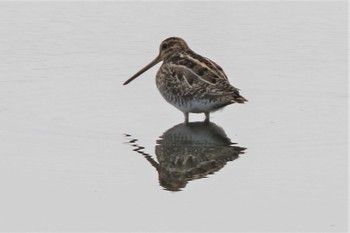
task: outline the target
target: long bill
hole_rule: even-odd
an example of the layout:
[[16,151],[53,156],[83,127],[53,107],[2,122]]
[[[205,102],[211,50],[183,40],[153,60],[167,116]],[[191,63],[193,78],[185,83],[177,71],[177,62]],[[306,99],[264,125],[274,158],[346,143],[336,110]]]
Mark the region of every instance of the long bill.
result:
[[125,85],[126,85],[135,79],[140,75],[158,63],[162,60],[160,56],[158,55],[155,59],[143,68],[130,78],[122,84]]

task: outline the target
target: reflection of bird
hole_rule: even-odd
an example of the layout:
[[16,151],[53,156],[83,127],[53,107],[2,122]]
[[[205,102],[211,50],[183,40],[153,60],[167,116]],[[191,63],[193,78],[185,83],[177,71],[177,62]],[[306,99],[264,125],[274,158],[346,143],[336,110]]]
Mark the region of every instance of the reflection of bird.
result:
[[179,191],[186,186],[189,181],[205,177],[218,171],[224,167],[228,161],[236,160],[240,154],[244,153],[245,148],[234,146],[230,139],[226,136],[224,130],[213,123],[193,122],[195,123],[181,124],[177,125],[166,131],[157,142],[155,150],[158,162],[155,161],[149,154],[142,152],[143,147],[133,144],[136,148],[134,150],[141,154],[157,169],[159,176],[159,181],[161,186],[168,190],[175,191]]
[[125,85],[161,61],[164,61],[157,73],[156,78],[156,83],[159,90],[165,100],[183,112],[185,116],[185,122],[188,122],[189,113],[205,113],[206,117],[206,121],[209,121],[209,114],[227,105],[235,103],[245,103],[247,100],[239,94],[239,90],[230,84],[226,75],[221,67],[212,61],[195,53],[191,50],[183,39],[175,37],[171,37],[161,42],[159,54],[154,60],[138,72],[124,83]]

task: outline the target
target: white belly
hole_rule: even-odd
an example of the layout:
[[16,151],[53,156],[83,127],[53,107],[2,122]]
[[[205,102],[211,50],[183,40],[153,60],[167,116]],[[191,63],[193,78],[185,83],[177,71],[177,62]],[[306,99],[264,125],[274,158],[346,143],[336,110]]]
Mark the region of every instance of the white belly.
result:
[[221,104],[217,102],[211,101],[207,99],[196,99],[186,100],[179,98],[175,98],[169,99],[164,96],[163,96],[167,102],[168,102],[181,111],[185,113],[199,113],[212,112],[217,110]]
[[184,112],[198,113],[209,112],[213,111],[214,107],[216,106],[215,102],[210,102],[207,100],[190,100],[192,101],[188,101],[186,104],[178,106],[175,105],[177,108]]

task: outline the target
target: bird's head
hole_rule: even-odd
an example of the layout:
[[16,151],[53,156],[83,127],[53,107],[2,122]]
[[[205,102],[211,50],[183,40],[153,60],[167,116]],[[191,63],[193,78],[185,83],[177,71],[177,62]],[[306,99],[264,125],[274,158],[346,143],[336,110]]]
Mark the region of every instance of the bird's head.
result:
[[158,56],[151,62],[126,81],[123,85],[127,84],[149,69],[161,61],[163,61],[167,59],[173,55],[173,54],[178,53],[189,50],[189,48],[187,44],[183,39],[176,37],[172,37],[165,39],[160,45],[159,52]]

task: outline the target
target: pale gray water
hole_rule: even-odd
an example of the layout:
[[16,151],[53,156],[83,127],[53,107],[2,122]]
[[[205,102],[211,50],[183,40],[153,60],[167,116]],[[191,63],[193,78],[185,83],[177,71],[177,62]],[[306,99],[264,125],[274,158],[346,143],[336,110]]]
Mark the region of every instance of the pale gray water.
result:
[[[252,232],[291,231],[338,232],[347,230],[348,159],[347,116],[347,1],[311,2],[181,2],[177,3],[75,2],[50,3],[40,2],[0,2],[0,231],[205,231]],[[182,36],[193,50],[213,60],[222,66],[231,81],[249,101],[246,105],[230,106],[212,115],[214,125],[210,128],[194,125],[195,131],[177,125],[183,122],[182,114],[163,100],[155,87],[154,78],[157,68],[152,69],[127,86],[121,84],[157,55],[160,42],[170,36]],[[190,166],[183,171],[187,178],[175,179],[182,191],[168,191],[158,182],[166,180],[174,154],[181,162],[190,158],[191,164],[201,169],[194,169]],[[190,115],[191,122],[203,120],[203,115]],[[216,173],[200,179],[208,170]],[[184,138],[193,147],[187,147],[182,143]],[[232,150],[229,157],[224,157],[226,149]],[[199,167],[200,161],[211,161]],[[179,152],[173,145],[182,145]],[[239,148],[247,148],[242,155]],[[211,154],[200,150],[216,151]],[[229,140],[237,144],[230,146]],[[157,140],[164,134],[163,141]]]

